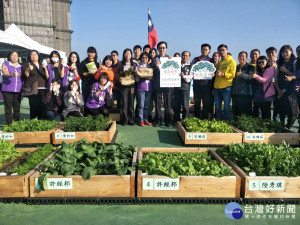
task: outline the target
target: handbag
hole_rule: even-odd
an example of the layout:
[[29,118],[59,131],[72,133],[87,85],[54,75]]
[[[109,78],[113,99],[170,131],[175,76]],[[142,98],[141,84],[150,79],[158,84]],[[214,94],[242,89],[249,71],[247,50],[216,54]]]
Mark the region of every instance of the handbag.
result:
[[38,82],[37,80],[31,84],[27,85],[26,83],[23,83],[21,90],[21,95],[25,97],[31,96],[33,95],[37,95],[38,93]]
[[153,76],[153,69],[151,68],[140,68],[137,70],[137,74],[140,78],[147,79],[151,79]]
[[126,86],[130,86],[134,84],[135,82],[134,76],[132,75],[128,75],[130,76],[120,77],[120,81],[121,85]]

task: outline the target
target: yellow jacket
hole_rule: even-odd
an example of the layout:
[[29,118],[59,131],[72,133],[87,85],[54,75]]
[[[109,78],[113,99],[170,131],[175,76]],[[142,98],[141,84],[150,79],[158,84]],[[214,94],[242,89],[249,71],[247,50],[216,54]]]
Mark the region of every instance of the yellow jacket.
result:
[[[217,69],[215,78],[214,87],[214,88],[218,89],[222,89],[232,85],[233,79],[235,77],[236,69],[236,63],[232,56],[231,55],[227,55],[229,56],[224,60],[223,59],[217,63],[216,68]],[[216,75],[218,70],[225,74],[225,76],[220,77]]]

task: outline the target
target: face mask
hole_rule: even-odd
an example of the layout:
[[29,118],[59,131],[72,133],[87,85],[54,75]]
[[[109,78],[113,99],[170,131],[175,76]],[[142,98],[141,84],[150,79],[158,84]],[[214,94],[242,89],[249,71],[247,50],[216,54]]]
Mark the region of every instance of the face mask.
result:
[[55,57],[53,57],[51,58],[52,62],[57,63],[59,60],[59,58]]

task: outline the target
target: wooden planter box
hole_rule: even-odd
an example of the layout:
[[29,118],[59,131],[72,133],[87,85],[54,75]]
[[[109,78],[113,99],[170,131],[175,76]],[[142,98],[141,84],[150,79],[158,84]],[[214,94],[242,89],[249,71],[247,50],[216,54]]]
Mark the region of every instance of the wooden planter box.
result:
[[3,139],[7,140],[11,143],[18,144],[42,144],[51,143],[51,133],[54,132],[55,129],[48,131],[26,132],[10,132],[0,133],[0,138]]
[[233,128],[234,133],[224,133],[200,132],[187,132],[186,130],[180,122],[177,127],[178,131],[178,133],[180,136],[185,145],[193,144],[206,145],[227,145],[231,143],[242,143],[243,135],[239,130],[234,127],[231,126],[232,130]]
[[[34,168],[25,175],[19,176],[0,176],[0,198],[11,198],[15,197],[16,198],[25,198],[29,197],[29,178],[35,171],[37,167],[37,166]],[[25,149],[16,149],[19,151],[24,151],[31,152],[36,151],[36,148],[27,149],[29,148]]]
[[[98,175],[92,176],[90,180],[85,180],[79,175],[73,175],[65,177],[58,175],[50,175],[48,179],[48,188],[49,188],[51,182],[56,182],[55,184],[59,184],[57,182],[62,182],[63,188],[59,189],[57,185],[54,189],[47,189],[44,191],[39,191],[36,186],[38,177],[41,175],[37,170],[30,178],[30,197],[135,197],[135,171],[131,172],[130,175],[124,175],[120,176],[116,175]],[[132,164],[135,168],[137,157],[137,152],[135,151],[133,158]],[[69,186],[65,186],[66,182],[70,182]],[[53,155],[49,156],[50,159]]]
[[250,133],[241,131],[243,134],[243,143],[264,143],[281,144],[283,140],[284,141],[289,144],[292,145],[298,145],[299,143],[299,133],[296,133],[291,131],[287,131],[287,133]]
[[300,198],[300,176],[296,177],[278,176],[249,176],[236,164],[229,159],[224,159],[234,170],[242,179],[241,182],[241,195],[245,198]]
[[68,143],[73,143],[80,140],[84,138],[86,140],[90,142],[94,142],[95,141],[100,142],[99,138],[100,139],[101,139],[103,143],[111,143],[116,132],[116,122],[112,121],[110,124],[108,131],[92,131],[72,132],[63,132],[63,130],[59,129],[57,129],[51,134],[52,138],[52,143],[55,144],[60,144],[64,141]]
[[[230,176],[218,178],[213,176],[179,176],[177,181],[178,187],[177,191],[173,189],[165,190],[157,189],[159,182],[163,183],[167,181],[167,183],[172,184],[172,180],[177,180],[171,178],[167,176],[159,175],[143,175],[143,171],[139,170],[138,172],[137,197],[167,197],[182,198],[180,197],[189,198],[202,198],[206,197],[219,198],[239,198],[240,196],[241,179],[239,175],[233,171],[234,176]],[[208,149],[202,148],[203,149],[197,148],[141,148],[139,152],[139,160],[143,160],[142,159],[145,153],[154,152],[203,152],[208,151],[217,161],[221,162],[225,165],[228,165],[225,161],[221,159],[219,155],[213,151]]]
[[110,116],[113,121],[120,122],[121,120],[121,114],[119,113],[110,113]]

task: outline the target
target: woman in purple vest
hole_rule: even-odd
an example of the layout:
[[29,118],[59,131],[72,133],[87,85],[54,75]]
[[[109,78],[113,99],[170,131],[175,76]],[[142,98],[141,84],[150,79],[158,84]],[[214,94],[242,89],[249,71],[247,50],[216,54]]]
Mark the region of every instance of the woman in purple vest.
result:
[[113,95],[112,93],[113,83],[109,81],[109,77],[107,73],[103,72],[99,77],[97,82],[93,84],[91,92],[87,99],[86,104],[87,114],[94,116],[101,114],[105,116],[109,116],[109,111],[111,108],[113,104]]
[[[137,83],[137,100],[139,120],[139,125],[142,126],[148,125],[152,125],[148,120],[149,108],[152,90],[152,83],[150,79],[137,78],[138,82]],[[151,64],[148,64],[149,58],[149,54],[145,52],[141,54],[141,65],[137,65],[137,70],[141,68],[151,68]]]
[[65,91],[67,90],[68,85],[71,80],[79,80],[80,78],[79,74],[80,60],[79,56],[77,52],[72,52],[69,54],[67,66],[64,66],[62,69],[63,78],[61,79],[62,85],[62,90]]
[[[4,99],[5,113],[6,120],[7,124],[11,124],[13,120],[18,121],[20,116],[20,109],[21,97],[20,93],[22,84],[21,77],[21,66],[18,62],[19,57],[18,52],[14,51],[13,51],[9,53],[8,58],[9,61],[3,63],[2,68],[3,77],[2,90]],[[13,109],[13,113],[12,115],[12,111]]]
[[61,59],[59,52],[55,50],[50,53],[50,62],[47,66],[47,68],[49,76],[47,87],[48,91],[50,89],[50,85],[51,85],[53,79],[63,79],[64,75],[63,65],[61,64],[60,57]]

